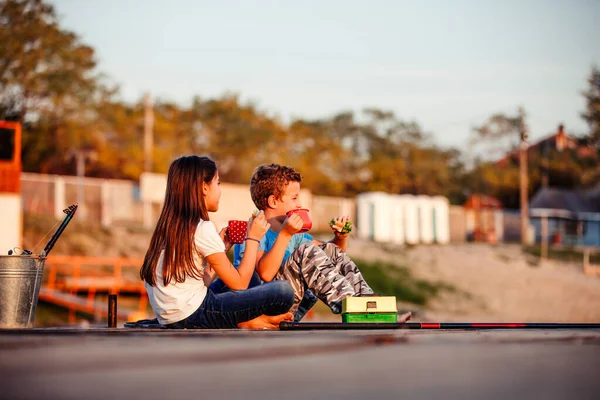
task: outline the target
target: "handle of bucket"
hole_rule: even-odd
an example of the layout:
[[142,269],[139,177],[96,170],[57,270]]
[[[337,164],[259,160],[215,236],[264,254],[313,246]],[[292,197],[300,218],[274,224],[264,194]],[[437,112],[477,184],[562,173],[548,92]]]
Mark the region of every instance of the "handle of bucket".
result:
[[79,205],[75,204],[70,206],[62,211],[67,214],[59,227],[52,237],[43,250],[41,254],[43,256],[47,256],[66,227],[73,217]]

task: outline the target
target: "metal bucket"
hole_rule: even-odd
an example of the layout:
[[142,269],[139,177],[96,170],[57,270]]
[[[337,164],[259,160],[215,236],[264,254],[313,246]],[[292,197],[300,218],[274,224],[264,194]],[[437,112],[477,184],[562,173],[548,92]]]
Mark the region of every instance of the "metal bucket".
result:
[[47,258],[33,255],[26,255],[22,256],[0,256],[0,329],[21,328],[32,328],[34,323],[35,313],[38,301],[43,272],[44,263]]

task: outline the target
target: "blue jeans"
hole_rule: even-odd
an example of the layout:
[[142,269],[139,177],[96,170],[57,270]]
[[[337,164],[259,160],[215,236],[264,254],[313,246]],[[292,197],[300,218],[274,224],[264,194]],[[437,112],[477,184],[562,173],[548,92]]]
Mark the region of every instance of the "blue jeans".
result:
[[[302,300],[297,310],[294,314],[294,322],[299,322],[318,301],[318,299],[309,288],[305,292]],[[224,293],[230,291],[229,287],[220,279],[217,279],[211,284],[210,289],[216,294]],[[263,284],[258,273],[254,272],[248,286],[249,289]]]
[[248,321],[263,315],[279,315],[288,312],[294,303],[294,293],[292,287],[285,281],[273,281],[246,290],[236,291],[231,290],[220,293],[214,293],[211,285],[204,300],[200,306],[192,315],[181,321],[166,326],[172,329],[236,329],[239,323]]

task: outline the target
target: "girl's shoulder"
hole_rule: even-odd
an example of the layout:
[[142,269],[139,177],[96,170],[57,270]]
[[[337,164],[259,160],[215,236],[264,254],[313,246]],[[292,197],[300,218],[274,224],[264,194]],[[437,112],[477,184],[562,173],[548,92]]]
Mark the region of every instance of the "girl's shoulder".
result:
[[220,252],[225,250],[225,246],[223,241],[219,235],[214,224],[210,221],[206,221],[200,220],[197,227],[194,240],[197,247],[203,256],[207,256],[216,252]]
[[200,220],[197,226],[197,229],[200,229],[217,230],[215,224],[211,221],[210,220],[206,221],[201,219]]
[[205,236],[210,235],[208,236],[217,235],[218,237],[218,232],[213,222],[211,221],[200,220],[200,221],[197,226],[195,234],[197,236]]

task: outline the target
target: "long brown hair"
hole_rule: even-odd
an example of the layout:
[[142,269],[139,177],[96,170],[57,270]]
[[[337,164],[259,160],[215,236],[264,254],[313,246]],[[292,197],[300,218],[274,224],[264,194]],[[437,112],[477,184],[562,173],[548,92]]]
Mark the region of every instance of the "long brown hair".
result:
[[203,278],[202,269],[194,264],[194,253],[198,254],[194,244],[194,236],[200,219],[208,221],[209,217],[203,192],[202,184],[211,182],[217,171],[216,164],[209,158],[192,155],[180,157],[172,162],[168,172],[165,199],[162,209],[140,272],[140,278],[155,287],[156,282],[156,269],[162,250],[164,250],[163,267],[162,273],[164,287],[173,279],[181,284],[188,276],[198,279]]

